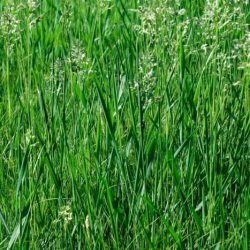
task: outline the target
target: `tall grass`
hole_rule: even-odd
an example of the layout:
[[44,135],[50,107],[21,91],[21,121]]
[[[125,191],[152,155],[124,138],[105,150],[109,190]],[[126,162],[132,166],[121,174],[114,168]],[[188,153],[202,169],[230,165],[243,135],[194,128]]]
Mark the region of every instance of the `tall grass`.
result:
[[204,0],[195,1],[145,0],[73,0],[15,1],[3,0],[0,6],[0,249],[7,249],[242,249],[249,250],[250,220],[250,41],[249,20],[250,6],[248,1]]

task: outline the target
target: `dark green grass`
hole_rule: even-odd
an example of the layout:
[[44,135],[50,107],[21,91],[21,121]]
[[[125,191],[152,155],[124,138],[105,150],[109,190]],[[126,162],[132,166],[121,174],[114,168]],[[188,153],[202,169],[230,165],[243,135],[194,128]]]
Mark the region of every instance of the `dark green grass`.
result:
[[250,228],[250,138],[249,15],[250,5],[242,2],[226,1],[210,4],[217,1],[153,1],[92,0],[57,1],[43,0],[34,8],[28,6],[26,1],[1,1],[0,6],[1,25],[0,30],[0,248],[27,249],[236,249],[248,249]]

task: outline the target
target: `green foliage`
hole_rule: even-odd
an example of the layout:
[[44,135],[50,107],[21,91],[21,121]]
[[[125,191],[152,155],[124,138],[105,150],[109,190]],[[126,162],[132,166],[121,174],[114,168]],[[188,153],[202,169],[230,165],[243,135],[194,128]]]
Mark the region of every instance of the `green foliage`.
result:
[[74,0],[14,1],[6,0],[0,2],[0,249],[120,249],[249,249],[250,207],[250,45],[249,19],[250,9],[249,1],[203,0],[190,1],[152,0]]

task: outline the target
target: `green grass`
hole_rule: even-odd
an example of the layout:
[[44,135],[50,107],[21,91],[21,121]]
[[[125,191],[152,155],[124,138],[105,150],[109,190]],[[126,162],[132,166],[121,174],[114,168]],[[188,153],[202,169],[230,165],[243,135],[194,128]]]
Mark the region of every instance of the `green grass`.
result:
[[3,0],[0,4],[0,249],[217,249],[247,250],[250,246],[250,48],[250,4],[246,1],[220,1],[198,0],[194,1],[140,0],[73,0],[13,1]]

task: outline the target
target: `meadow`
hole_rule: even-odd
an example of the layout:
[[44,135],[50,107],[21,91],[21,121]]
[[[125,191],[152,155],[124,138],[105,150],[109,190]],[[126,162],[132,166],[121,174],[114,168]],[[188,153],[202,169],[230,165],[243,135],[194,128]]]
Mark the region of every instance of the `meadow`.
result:
[[250,246],[250,27],[250,5],[248,0],[34,0],[1,0],[0,5],[0,249],[179,249],[249,250]]

